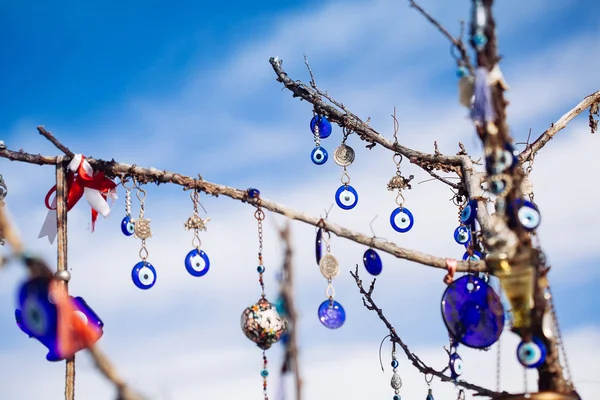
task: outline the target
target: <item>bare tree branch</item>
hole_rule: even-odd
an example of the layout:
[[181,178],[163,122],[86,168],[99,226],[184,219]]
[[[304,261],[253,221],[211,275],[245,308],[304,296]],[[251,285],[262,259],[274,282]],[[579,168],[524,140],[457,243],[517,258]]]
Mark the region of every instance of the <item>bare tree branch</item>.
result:
[[66,155],[71,158],[72,158],[74,157],[74,153],[55,138],[52,133],[48,131],[42,126],[38,126],[37,129],[42,136],[43,136],[51,142],[58,149]]
[[389,331],[393,341],[399,344],[409,360],[421,373],[438,377],[442,382],[451,382],[470,390],[472,390],[479,396],[493,397],[508,393],[505,392],[496,392],[470,383],[465,381],[454,381],[451,376],[445,375],[443,371],[439,371],[425,364],[416,354],[412,353],[408,347],[399,336],[396,330],[383,313],[382,309],[378,308],[372,297],[372,293],[374,288],[375,280],[372,282],[368,291],[364,287],[362,281],[359,276],[357,264],[355,271],[350,273],[355,280],[357,286],[363,298],[363,303],[366,308],[377,313],[380,319],[385,325]]
[[529,157],[534,157],[538,151],[542,148],[560,131],[566,127],[568,123],[587,109],[592,107],[594,105],[600,103],[600,90],[587,96],[577,105],[562,116],[545,131],[532,143],[525,148],[519,155],[519,160],[522,164],[531,158]]
[[[134,165],[119,163],[113,160],[109,161],[87,158],[87,160],[96,171],[102,171],[110,178],[118,177],[122,179],[128,176],[133,176],[140,185],[151,182],[156,184],[165,183],[170,183],[182,186],[186,189],[196,189],[213,196],[222,195],[255,205],[255,200],[247,198],[247,191],[167,171],[161,171],[154,168],[145,168]],[[372,247],[393,255],[398,258],[405,259],[440,269],[446,269],[445,258],[437,257],[414,250],[402,248],[393,243],[380,240],[373,241],[372,237],[350,230],[339,225],[301,212],[261,197],[261,206],[275,213],[315,226],[320,226],[332,233],[360,244]],[[22,151],[16,152],[4,148],[0,153],[0,157],[6,158],[13,161],[18,161],[41,165],[56,165],[57,157],[30,154]],[[482,272],[487,270],[484,261],[460,261],[457,270],[463,272],[469,271]]]

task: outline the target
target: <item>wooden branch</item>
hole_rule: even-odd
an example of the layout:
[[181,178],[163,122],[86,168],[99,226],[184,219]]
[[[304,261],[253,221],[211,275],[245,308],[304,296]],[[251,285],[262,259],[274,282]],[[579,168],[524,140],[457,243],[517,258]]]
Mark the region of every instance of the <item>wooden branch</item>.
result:
[[420,372],[426,375],[432,375],[437,377],[443,382],[451,382],[466,389],[473,390],[479,396],[495,397],[501,395],[506,395],[506,392],[499,393],[470,383],[465,381],[454,381],[451,376],[446,375],[441,371],[436,370],[423,362],[416,354],[412,353],[408,347],[399,336],[396,330],[383,313],[382,309],[378,308],[372,297],[375,282],[375,278],[368,291],[364,288],[358,272],[358,264],[355,271],[350,273],[355,280],[357,286],[363,298],[363,303],[366,308],[377,313],[380,319],[385,325],[389,331],[392,340],[400,345],[409,360]]
[[[165,183],[170,183],[182,186],[186,189],[196,189],[213,196],[223,195],[237,200],[255,205],[255,200],[247,198],[247,191],[218,184],[167,171],[161,171],[154,168],[146,168],[117,162],[113,160],[109,161],[86,158],[95,171],[103,171],[108,178],[133,176],[140,185],[151,182],[156,184]],[[262,197],[261,206],[275,213],[315,226],[321,226],[336,235],[364,245],[372,247],[393,255],[398,258],[445,270],[446,266],[445,258],[437,257],[414,250],[402,248],[393,243],[380,240],[374,241],[372,237],[350,230],[339,225],[328,221],[323,222],[320,218],[308,215]],[[49,164],[54,165],[57,161],[56,157],[29,154],[22,151],[17,152],[5,149],[0,151],[0,157],[6,158],[13,161],[21,161],[40,165]],[[484,261],[459,261],[457,271],[462,272],[483,272],[488,271]],[[476,178],[469,183],[476,185]],[[462,158],[467,165],[470,160]]]
[[41,135],[45,137],[47,139],[53,144],[62,152],[70,158],[73,158],[75,154],[69,149],[61,143],[54,137],[52,133],[48,131],[42,126],[38,126],[37,129]]
[[539,150],[543,148],[557,133],[566,127],[568,123],[587,109],[592,107],[595,104],[600,104],[600,90],[585,97],[580,103],[563,115],[545,131],[532,143],[521,152],[518,157],[520,163],[524,163],[535,156]]

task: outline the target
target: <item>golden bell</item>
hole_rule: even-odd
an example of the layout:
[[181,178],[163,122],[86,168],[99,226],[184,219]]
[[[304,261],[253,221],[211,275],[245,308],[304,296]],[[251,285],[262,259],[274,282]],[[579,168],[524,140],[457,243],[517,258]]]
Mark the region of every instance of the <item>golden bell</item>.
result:
[[492,398],[495,400],[580,400],[580,398],[574,395],[570,394],[564,394],[552,392],[541,392],[539,393],[515,394],[502,396]]
[[498,277],[502,288],[505,293],[507,298],[511,305],[513,317],[513,329],[528,329],[531,325],[531,311],[534,306],[534,292],[535,270],[533,266],[531,252],[525,251],[509,260],[501,255],[497,255],[491,254],[486,261],[491,270],[492,274]]

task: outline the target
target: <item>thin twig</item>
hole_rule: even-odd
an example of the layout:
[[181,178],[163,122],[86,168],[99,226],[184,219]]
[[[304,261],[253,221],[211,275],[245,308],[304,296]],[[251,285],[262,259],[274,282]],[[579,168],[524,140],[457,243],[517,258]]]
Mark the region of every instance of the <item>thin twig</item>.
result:
[[74,157],[74,153],[55,138],[52,133],[48,131],[42,126],[38,126],[37,129],[41,135],[45,137],[47,139],[56,147],[62,152],[69,157],[72,158]]
[[304,55],[304,61],[310,75],[311,79],[310,83],[313,88],[316,89],[317,87],[312,70],[310,66],[306,55]]
[[400,345],[409,360],[421,373],[428,375],[434,375],[444,382],[451,382],[470,390],[472,390],[479,396],[495,397],[501,394],[508,394],[505,392],[499,393],[470,383],[465,381],[456,381],[450,376],[446,375],[441,371],[436,370],[423,362],[416,354],[412,353],[408,347],[399,336],[393,326],[384,315],[382,310],[377,306],[372,297],[375,281],[374,279],[368,291],[364,288],[358,272],[358,264],[355,271],[350,273],[355,280],[357,286],[363,298],[363,303],[366,308],[377,313],[380,319],[385,325],[389,331],[392,340]]
[[[103,171],[108,178],[122,177],[135,177],[138,184],[155,183],[170,183],[182,186],[187,189],[196,189],[213,196],[223,195],[239,201],[255,204],[255,200],[247,198],[247,190],[242,190],[211,182],[197,179],[177,173],[132,165],[111,161],[89,158],[87,160],[95,171]],[[380,241],[373,241],[372,237],[343,227],[337,224],[327,221],[323,222],[320,218],[314,217],[272,201],[262,198],[261,203],[262,207],[275,213],[315,226],[320,224],[330,232],[336,235],[364,245],[373,247],[401,259],[405,259],[440,269],[446,269],[445,258],[437,257],[414,250],[402,248],[390,242]],[[6,158],[13,161],[18,161],[41,165],[48,164],[54,165],[57,161],[56,157],[30,154],[22,151],[17,152],[5,149],[0,151],[0,157]],[[463,272],[470,271],[486,272],[486,264],[482,261],[459,261],[457,271]]]

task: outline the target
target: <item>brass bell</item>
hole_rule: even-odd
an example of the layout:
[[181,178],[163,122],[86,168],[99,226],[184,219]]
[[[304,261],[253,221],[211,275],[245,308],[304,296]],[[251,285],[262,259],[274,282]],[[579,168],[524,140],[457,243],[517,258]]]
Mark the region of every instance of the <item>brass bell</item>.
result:
[[553,392],[549,392],[545,392],[507,395],[498,397],[494,397],[493,400],[581,400],[578,396],[570,394],[565,394]]

